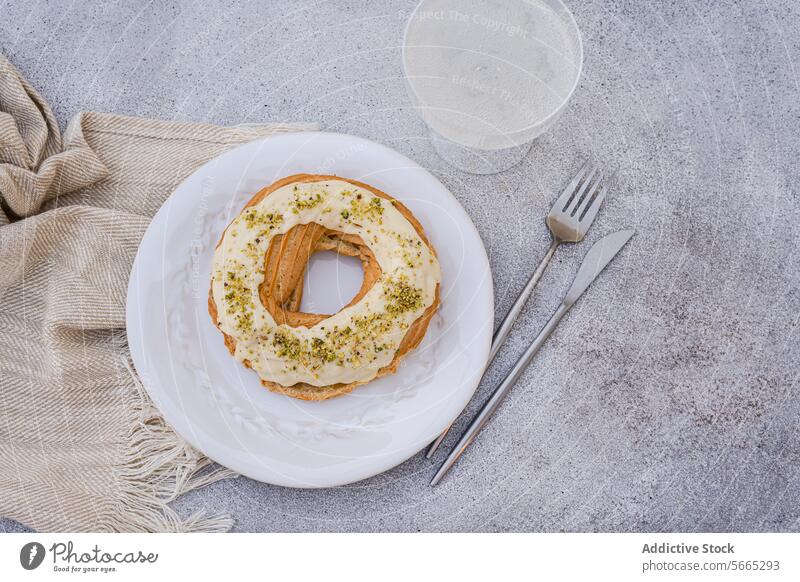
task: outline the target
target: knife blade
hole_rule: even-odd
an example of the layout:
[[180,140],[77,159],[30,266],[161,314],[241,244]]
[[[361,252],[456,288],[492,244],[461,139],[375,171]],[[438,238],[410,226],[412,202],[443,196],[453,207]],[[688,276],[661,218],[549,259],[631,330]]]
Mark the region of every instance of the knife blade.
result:
[[624,230],[607,235],[592,246],[582,262],[571,286],[564,299],[565,304],[573,305],[602,271],[630,239],[634,235],[635,230]]

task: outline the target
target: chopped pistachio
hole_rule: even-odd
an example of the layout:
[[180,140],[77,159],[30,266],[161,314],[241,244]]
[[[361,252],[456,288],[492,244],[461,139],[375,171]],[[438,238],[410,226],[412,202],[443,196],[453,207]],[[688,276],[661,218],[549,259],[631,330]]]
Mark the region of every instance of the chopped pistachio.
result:
[[419,309],[422,304],[422,291],[406,282],[402,276],[394,279],[389,279],[384,286],[384,294],[387,299],[386,309],[389,313],[396,314],[400,314]]
[[305,195],[301,194],[295,194],[295,198],[290,204],[293,212],[297,214],[302,211],[310,209],[320,205],[324,200],[323,193],[318,191],[314,194],[313,190]]

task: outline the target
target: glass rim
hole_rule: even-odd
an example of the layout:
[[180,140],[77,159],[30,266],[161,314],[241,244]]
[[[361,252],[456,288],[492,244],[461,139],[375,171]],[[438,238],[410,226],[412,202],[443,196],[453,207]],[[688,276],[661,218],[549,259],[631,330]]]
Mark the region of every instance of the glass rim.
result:
[[[528,132],[546,125],[561,114],[572,97],[580,81],[583,71],[584,52],[582,35],[572,12],[561,0],[542,0],[543,2],[557,5],[561,10],[574,34],[577,45],[576,74],[569,91],[560,104],[549,113],[537,122],[505,134],[510,137]],[[407,19],[404,29],[401,56],[404,77],[408,90],[412,92],[413,96],[417,103],[424,106],[424,103],[416,89],[408,71],[407,58],[408,60],[407,48],[409,48],[408,37],[410,27],[415,17],[423,5],[436,0],[421,0],[413,10]],[[426,124],[430,126],[426,120]]]

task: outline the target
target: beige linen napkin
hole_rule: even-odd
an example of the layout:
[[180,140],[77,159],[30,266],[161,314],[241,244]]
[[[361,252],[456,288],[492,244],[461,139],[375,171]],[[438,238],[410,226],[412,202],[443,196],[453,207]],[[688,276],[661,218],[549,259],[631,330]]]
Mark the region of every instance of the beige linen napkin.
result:
[[151,120],[99,113],[81,113],[72,120],[63,137],[48,105],[4,57],[0,55],[0,402],[0,514],[40,531],[213,531],[230,529],[229,517],[198,514],[183,520],[166,504],[188,490],[235,474],[215,466],[171,430],[139,385],[130,365],[124,323],[127,281],[138,244],[153,215],[178,183],[205,161],[239,144],[275,133],[313,129],[311,125],[279,124],[220,127],[203,124]]

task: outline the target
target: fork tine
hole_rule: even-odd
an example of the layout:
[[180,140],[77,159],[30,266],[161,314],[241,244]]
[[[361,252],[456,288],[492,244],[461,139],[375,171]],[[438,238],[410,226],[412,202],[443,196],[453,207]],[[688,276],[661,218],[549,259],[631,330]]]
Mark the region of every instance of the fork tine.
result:
[[585,201],[589,199],[603,179],[602,171],[596,169],[583,182],[575,203],[570,213],[570,217],[575,217]]
[[569,216],[574,217],[583,202],[586,198],[587,193],[597,185],[597,175],[602,179],[603,175],[598,168],[592,168],[592,173],[585,177],[581,185],[580,189],[575,197],[575,203],[570,207]]
[[589,197],[589,201],[579,217],[579,222],[586,220],[586,229],[591,224],[604,200],[606,193],[606,185],[601,185],[596,188],[596,193]]
[[561,212],[565,212],[574,198],[577,190],[578,185],[587,173],[592,167],[591,162],[587,161],[569,183],[559,197],[554,205],[554,209],[557,208],[561,210]]

